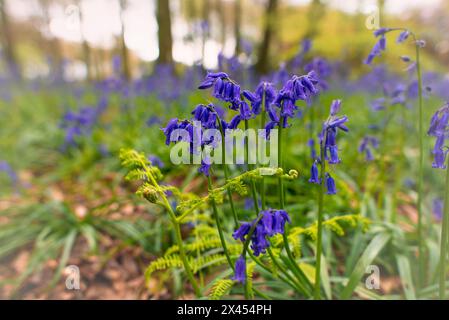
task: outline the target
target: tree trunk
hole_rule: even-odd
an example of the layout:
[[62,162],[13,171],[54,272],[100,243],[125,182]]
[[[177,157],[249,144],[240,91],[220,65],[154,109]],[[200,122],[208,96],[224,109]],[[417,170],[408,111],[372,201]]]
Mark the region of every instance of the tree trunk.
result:
[[203,64],[204,66],[205,56],[205,50],[207,39],[209,38],[210,34],[210,29],[209,12],[210,14],[209,0],[203,0],[202,15],[201,27],[202,45],[202,58]]
[[320,1],[322,0],[313,0],[311,4],[309,5],[308,16],[308,27],[304,37],[306,39],[311,39],[311,40],[317,36],[320,24],[319,23],[324,16],[325,12],[325,5]]
[[[61,50],[61,44],[58,38],[50,35],[50,39],[43,39],[49,41],[50,53],[49,53],[52,59],[52,70],[53,74],[58,80],[63,78],[63,71],[62,64],[63,58]],[[51,21],[49,12],[50,0],[41,0],[39,1],[43,14],[43,22],[46,28],[49,33],[51,32],[51,26],[50,28]]]
[[242,10],[242,0],[235,0],[234,17],[234,35],[236,43],[235,46],[235,54],[238,55],[241,51],[241,30]]
[[1,29],[1,33],[2,39],[1,39],[4,55],[8,66],[7,66],[11,76],[17,77],[19,80],[21,77],[21,73],[20,66],[17,59],[15,49],[14,37],[11,32],[11,28],[7,12],[6,5],[6,0],[0,0],[0,9]]
[[226,19],[225,10],[223,2],[223,0],[216,0],[215,7],[215,9],[220,21],[220,42],[222,46],[222,50],[224,50],[225,45],[226,41]]
[[124,76],[126,80],[130,80],[132,76],[131,73],[129,62],[129,55],[125,40],[125,36],[124,15],[124,11],[126,10],[127,4],[127,0],[119,0],[120,8],[121,30],[121,40],[122,62],[122,68],[123,76]]
[[256,69],[259,73],[264,74],[268,73],[269,67],[269,52],[270,46],[274,33],[274,23],[276,19],[276,15],[278,4],[278,0],[269,0],[266,10],[265,17],[265,28],[262,43],[259,50],[259,57],[258,61],[256,65]]
[[170,9],[169,0],[157,0],[157,22],[159,27],[158,32],[159,56],[157,62],[159,64],[170,64],[173,62],[172,49],[172,39],[171,24]]
[[77,3],[78,9],[78,13],[80,28],[80,33],[82,41],[83,57],[85,63],[87,75],[87,80],[89,81],[93,80],[92,70],[91,65],[91,49],[85,37],[83,30],[83,23],[82,4],[81,6],[82,0],[78,0]]
[[379,27],[382,27],[387,25],[385,21],[384,22],[385,17],[384,12],[385,2],[387,1],[383,0],[378,0],[377,3],[377,4],[379,11]]

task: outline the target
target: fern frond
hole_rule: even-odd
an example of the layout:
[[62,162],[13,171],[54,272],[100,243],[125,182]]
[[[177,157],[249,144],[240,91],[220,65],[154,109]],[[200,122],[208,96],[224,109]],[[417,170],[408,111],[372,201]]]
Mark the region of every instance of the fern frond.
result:
[[198,224],[193,231],[193,233],[195,236],[202,237],[214,236],[218,236],[218,234],[217,229],[209,225],[205,224]]
[[191,266],[193,270],[194,274],[201,270],[208,267],[215,266],[223,264],[227,264],[226,256],[223,254],[210,254],[212,255],[201,256],[196,259],[192,259]]
[[247,288],[247,290],[249,297],[253,298],[254,297],[253,288],[253,277],[255,266],[255,262],[249,262],[251,263],[247,263],[246,270],[246,280],[245,284]]
[[121,149],[120,151],[120,155],[119,155],[122,165],[123,166],[130,170],[138,169],[142,169],[148,166],[150,166],[150,163],[143,153],[140,153],[134,150],[130,149]]
[[[323,227],[327,228],[339,236],[345,236],[345,229],[354,228],[358,226],[361,226],[364,233],[369,228],[370,220],[358,214],[354,214],[350,215],[337,216],[327,220],[323,221]],[[317,222],[306,228],[300,227],[294,227],[290,229],[289,238],[293,243],[300,235],[304,235],[308,238],[312,240],[316,240],[317,234]],[[283,240],[281,236],[277,236],[273,237],[274,246],[279,246],[283,244]]]
[[[219,238],[217,237],[204,237],[206,238],[201,238],[191,243],[184,245],[185,250],[189,253],[201,251],[199,252],[202,252],[210,249],[221,248],[221,243]],[[174,245],[168,249],[165,253],[165,257],[173,254],[179,252],[179,247],[176,245]]]
[[199,223],[213,223],[213,220],[210,214],[202,213],[197,213],[199,214],[195,214],[187,216],[183,221],[184,223],[188,223],[190,222],[195,224],[196,225]]
[[184,265],[179,255],[172,255],[170,256],[164,256],[152,261],[148,267],[145,272],[145,278],[147,282],[150,278],[153,272],[172,268],[180,268]]
[[293,236],[293,237],[289,235],[289,242],[292,247],[293,253],[295,257],[300,258],[302,254],[301,242],[301,238],[298,236]]
[[212,300],[218,300],[222,299],[223,296],[229,293],[235,283],[235,281],[234,280],[226,279],[218,279],[220,280],[216,280],[213,286],[209,295],[209,299]]

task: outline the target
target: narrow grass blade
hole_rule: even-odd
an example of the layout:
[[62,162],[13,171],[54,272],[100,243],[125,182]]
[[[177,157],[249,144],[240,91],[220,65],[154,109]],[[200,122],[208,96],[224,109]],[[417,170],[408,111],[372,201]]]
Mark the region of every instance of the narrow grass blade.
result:
[[353,293],[361,279],[362,278],[367,266],[372,263],[372,262],[388,242],[390,239],[390,235],[383,233],[375,236],[371,241],[359,259],[353,271],[350,276],[347,284],[344,288],[341,294],[340,299],[349,299]]

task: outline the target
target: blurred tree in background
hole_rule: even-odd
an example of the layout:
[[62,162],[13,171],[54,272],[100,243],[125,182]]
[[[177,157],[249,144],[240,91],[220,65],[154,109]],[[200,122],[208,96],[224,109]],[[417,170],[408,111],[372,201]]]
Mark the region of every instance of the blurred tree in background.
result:
[[157,11],[158,33],[159,54],[158,63],[161,64],[169,64],[173,62],[173,58],[172,49],[173,43],[171,25],[170,0],[157,0]]
[[10,74],[20,77],[21,73],[20,69],[20,65],[16,55],[15,35],[13,34],[13,30],[11,27],[7,10],[7,2],[4,0],[0,0],[0,8],[1,30],[1,39],[4,57],[8,66]]
[[[34,2],[37,9],[28,19],[17,18],[16,2],[11,0],[0,0],[1,45],[8,71],[16,76],[35,77],[48,72],[59,76],[63,75],[63,64],[67,62],[78,67],[83,66],[83,76],[91,80],[104,78],[111,74],[111,56],[120,56],[121,75],[128,80],[142,73],[140,68],[145,62],[150,64],[195,63],[201,61],[206,68],[214,68],[217,55],[221,52],[227,57],[238,56],[242,49],[242,43],[248,44],[253,48],[250,61],[260,73],[266,73],[277,68],[279,64],[297,54],[299,43],[306,38],[313,41],[313,51],[322,56],[342,59],[360,73],[368,70],[361,62],[370,49],[372,32],[365,27],[367,16],[365,2],[357,2],[350,11],[337,9],[335,0],[311,0],[305,5],[289,0],[107,0],[102,5],[110,3],[117,7],[117,25],[110,28],[114,41],[106,45],[94,40],[89,35],[92,31],[92,1],[76,0],[29,0],[30,7]],[[448,63],[449,42],[444,36],[449,30],[447,22],[448,3],[443,1],[435,7],[427,10],[411,9],[402,15],[393,15],[388,11],[389,1],[376,0],[382,26],[393,26],[402,25],[412,29],[420,28],[422,34],[428,41],[423,59],[427,69],[438,70],[440,66]],[[136,49],[136,42],[129,42],[136,29],[128,29],[126,17],[132,18],[133,6],[148,4],[155,23],[149,28],[140,30],[154,54],[143,57]],[[75,41],[63,36],[63,29],[55,33],[55,12],[64,12],[70,7],[75,7],[79,38]],[[391,47],[395,53],[381,58],[391,62],[396,55],[411,54],[408,48]],[[351,40],[340,36],[351,32]],[[101,26],[107,30],[108,26]]]

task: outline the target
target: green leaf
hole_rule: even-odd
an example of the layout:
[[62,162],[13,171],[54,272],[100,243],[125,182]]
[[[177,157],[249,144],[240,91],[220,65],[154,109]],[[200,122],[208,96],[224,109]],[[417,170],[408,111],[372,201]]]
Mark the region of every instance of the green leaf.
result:
[[60,258],[59,264],[56,270],[52,280],[49,286],[52,287],[54,286],[61,276],[61,271],[62,273],[63,268],[65,268],[71,253],[74,244],[77,236],[77,231],[73,229],[65,239],[62,254]]
[[358,261],[353,271],[350,276],[347,284],[344,288],[341,294],[340,299],[349,299],[353,293],[364,274],[367,266],[370,265],[390,239],[391,238],[390,234],[382,233],[375,236],[369,244]]
[[320,274],[321,280],[321,284],[324,290],[327,299],[331,300],[332,298],[332,294],[330,282],[329,273],[328,271],[329,269],[327,262],[327,260],[323,254],[322,253],[321,260],[322,264],[321,265],[321,270]]
[[413,282],[410,265],[409,261],[406,256],[401,254],[397,254],[396,257],[396,261],[400,276],[406,299],[411,300],[416,300],[415,288],[414,287]]

